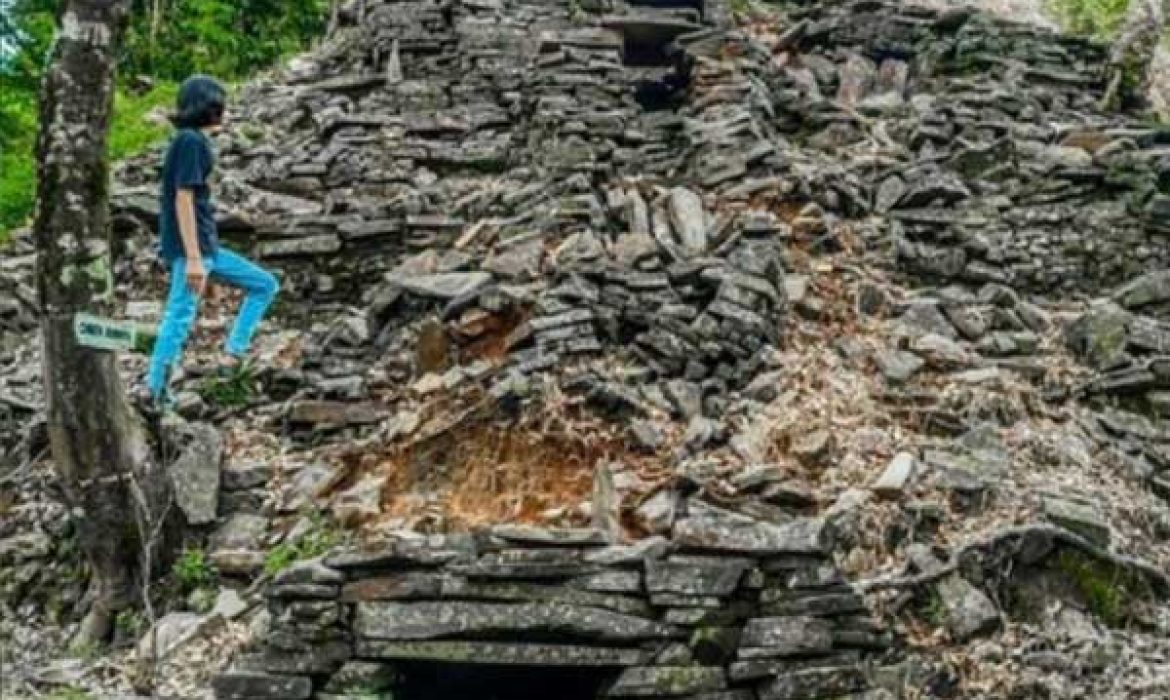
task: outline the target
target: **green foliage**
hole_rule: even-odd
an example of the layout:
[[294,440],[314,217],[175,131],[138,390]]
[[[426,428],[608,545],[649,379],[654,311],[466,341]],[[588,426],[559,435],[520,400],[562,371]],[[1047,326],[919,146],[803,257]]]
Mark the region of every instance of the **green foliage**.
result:
[[203,551],[199,549],[185,549],[173,564],[172,573],[176,581],[185,592],[212,585],[216,581],[217,573]]
[[1055,566],[1073,585],[1082,596],[1088,609],[1109,626],[1122,626],[1132,618],[1136,601],[1150,598],[1150,585],[1134,573],[1108,562],[1095,559],[1078,551],[1064,549],[1056,557]]
[[132,94],[122,90],[116,93],[113,119],[108,145],[111,159],[117,160],[142,152],[148,147],[160,142],[170,133],[171,128],[164,115],[176,101],[178,83],[166,82],[157,85],[143,94]]
[[129,608],[118,613],[115,619],[115,628],[117,632],[122,638],[129,639],[137,639],[145,632],[146,626],[146,622],[142,615],[135,609]]
[[[153,109],[173,106],[179,82],[192,73],[209,73],[227,82],[243,78],[300,49],[324,29],[329,0],[134,0],[130,22],[119,58],[119,87],[109,141],[111,158],[118,159],[137,154],[166,135],[169,126],[145,119]],[[36,177],[34,152],[37,123],[37,97],[41,72],[54,34],[57,0],[0,0],[6,10],[0,14],[0,243],[11,229],[26,224],[33,210]],[[127,89],[137,76],[150,77],[156,86],[143,94]],[[162,8],[156,18],[154,8]]]
[[311,515],[311,527],[303,536],[293,541],[285,541],[272,548],[266,556],[264,569],[266,574],[273,576],[297,562],[323,555],[342,541],[342,533],[324,514],[316,512]]
[[923,609],[923,615],[927,621],[936,627],[941,627],[945,625],[947,620],[947,613],[945,605],[941,596],[933,587],[929,592],[927,601]]
[[212,376],[205,381],[200,389],[200,393],[205,401],[222,408],[235,408],[247,405],[256,393],[256,374],[251,366],[245,364],[238,367],[226,376]]
[[146,74],[170,80],[180,80],[193,72],[207,73],[226,79],[241,77],[303,47],[308,39],[323,32],[328,8],[328,0],[171,0],[163,3],[162,16],[156,19],[152,16],[153,0],[135,0],[133,18],[126,37],[122,69],[128,74]]
[[1067,30],[1075,33],[1089,35],[1102,39],[1113,37],[1119,29],[1125,16],[1128,0],[1049,0],[1050,8]]
[[[8,94],[0,98],[0,241],[4,238],[6,232],[27,222],[32,213],[35,197],[35,159],[36,105],[35,92]],[[164,83],[141,95],[132,95],[120,89],[115,96],[114,115],[109,136],[110,158],[117,159],[132,155],[165,138],[170,129],[168,124],[149,121],[148,116],[153,109],[173,104],[177,88],[175,83]],[[4,131],[4,123],[17,125],[9,132]]]

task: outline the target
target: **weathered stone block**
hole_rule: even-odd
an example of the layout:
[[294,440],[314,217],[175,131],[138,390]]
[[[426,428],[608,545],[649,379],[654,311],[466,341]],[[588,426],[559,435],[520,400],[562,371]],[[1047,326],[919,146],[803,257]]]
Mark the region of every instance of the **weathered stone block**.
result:
[[635,641],[672,638],[677,633],[668,626],[644,619],[609,611],[555,603],[507,604],[460,602],[453,601],[405,603],[385,602],[360,602],[356,604],[354,628],[359,636],[378,639],[401,640],[423,640],[470,634],[528,633],[533,632],[559,634],[569,638],[608,641]]

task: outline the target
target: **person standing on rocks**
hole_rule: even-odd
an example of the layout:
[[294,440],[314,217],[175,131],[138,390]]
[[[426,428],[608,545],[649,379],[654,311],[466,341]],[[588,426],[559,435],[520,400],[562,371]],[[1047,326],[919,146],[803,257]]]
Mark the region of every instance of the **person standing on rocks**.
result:
[[176,129],[165,154],[160,183],[160,257],[170,271],[169,292],[147,374],[147,389],[155,403],[163,400],[170,372],[179,361],[202,296],[210,280],[243,289],[246,295],[226,343],[222,369],[227,372],[238,372],[250,347],[255,331],[278,292],[279,283],[270,272],[219,244],[209,181],[215,162],[213,144],[208,135],[222,126],[227,93],[220,83],[207,76],[194,74],[180,86],[177,103],[177,112],[172,119]]

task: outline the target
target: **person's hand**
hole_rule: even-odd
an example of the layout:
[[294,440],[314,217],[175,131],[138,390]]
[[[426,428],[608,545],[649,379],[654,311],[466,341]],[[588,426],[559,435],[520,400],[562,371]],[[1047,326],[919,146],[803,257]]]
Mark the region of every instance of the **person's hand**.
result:
[[186,279],[189,289],[197,296],[202,296],[206,286],[208,276],[201,259],[189,259],[186,264]]

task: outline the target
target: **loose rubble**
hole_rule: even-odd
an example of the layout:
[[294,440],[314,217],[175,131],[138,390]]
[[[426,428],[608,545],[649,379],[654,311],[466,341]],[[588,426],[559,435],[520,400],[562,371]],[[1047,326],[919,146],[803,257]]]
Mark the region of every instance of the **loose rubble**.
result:
[[[226,698],[338,698],[386,690],[414,698],[428,662],[533,675],[556,668],[606,697],[682,697],[725,700],[836,697],[1161,697],[1170,691],[1166,570],[1170,527],[1170,312],[1165,133],[1140,114],[1100,112],[1103,46],[964,9],[931,9],[876,0],[734,7],[721,1],[368,0],[343,3],[337,29],[316,48],[240,89],[217,145],[222,238],[280,271],[281,301],[258,346],[258,373],[232,385],[191,372],[176,379],[181,440],[169,466],[193,548],[204,554],[217,583],[167,598],[156,627],[177,644],[150,682],[82,660],[53,660],[86,605],[84,565],[45,450],[30,237],[17,234],[0,259],[0,642],[17,649],[17,693],[71,684],[122,697],[146,687]],[[158,158],[154,153],[119,164],[114,191],[118,291],[126,317],[154,321],[163,278],[151,252]],[[221,338],[231,295],[209,301],[189,355],[196,361]],[[142,634],[123,633],[117,653],[129,668]],[[128,380],[142,373],[142,356],[121,357]]]

